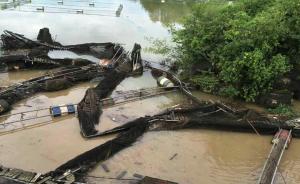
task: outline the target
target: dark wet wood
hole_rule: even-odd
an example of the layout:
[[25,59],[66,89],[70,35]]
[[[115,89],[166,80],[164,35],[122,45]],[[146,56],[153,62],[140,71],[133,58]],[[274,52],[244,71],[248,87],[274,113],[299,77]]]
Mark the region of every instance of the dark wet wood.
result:
[[14,180],[7,179],[3,177],[0,177],[0,184],[22,184],[22,183],[14,181]]
[[165,180],[163,180],[159,179],[146,176],[147,177],[145,177],[137,184],[177,184],[177,183]]
[[270,184],[274,183],[275,178],[277,170],[278,167],[282,156],[284,151],[286,148],[291,138],[290,133],[290,131],[281,129],[276,133],[276,137],[273,140],[273,146],[268,158],[263,169],[261,176],[258,183],[261,184]]
[[88,135],[97,133],[94,126],[95,126],[95,124],[99,122],[99,118],[101,113],[102,113],[101,109],[99,107],[99,100],[100,100],[95,90],[93,89],[88,89],[84,98],[78,105],[77,109],[78,113],[78,117],[80,121],[80,125],[82,132],[83,135]]

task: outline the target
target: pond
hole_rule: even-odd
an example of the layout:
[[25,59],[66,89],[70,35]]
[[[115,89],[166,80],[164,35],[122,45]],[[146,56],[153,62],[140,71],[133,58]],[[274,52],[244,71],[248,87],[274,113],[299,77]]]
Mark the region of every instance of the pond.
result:
[[[147,133],[132,146],[120,152],[103,163],[109,168],[110,172],[105,172],[99,164],[89,175],[105,177],[115,177],[126,170],[125,178],[132,178],[135,173],[169,180],[180,183],[197,184],[201,183],[210,184],[216,183],[229,184],[236,183],[241,184],[256,183],[266,158],[271,148],[271,136],[259,136],[255,134],[238,133],[204,130],[182,130]],[[63,44],[74,44],[90,42],[115,42],[123,44],[126,49],[131,49],[135,43],[141,44],[143,48],[150,46],[148,39],[150,37],[171,40],[167,25],[172,24],[181,24],[182,17],[189,14],[194,1],[190,0],[159,0],[64,0],[63,4],[50,0],[33,0],[29,2],[23,0],[21,5],[14,8],[14,4],[8,2],[0,11],[0,32],[7,30],[23,34],[27,37],[35,39],[40,28],[49,27],[53,38]],[[52,120],[48,117],[25,123],[50,122],[50,124],[0,136],[0,163],[4,166],[39,172],[49,172],[68,160],[113,138],[113,136],[88,140],[81,138],[77,117],[71,116]],[[167,95],[130,103],[104,110],[99,127],[102,130],[116,126],[138,117],[153,114],[187,99],[178,93]],[[40,93],[15,104],[11,113],[73,102],[77,103],[82,99],[87,88],[96,84],[88,81],[70,89],[49,93]],[[277,183],[300,184],[300,176],[298,172],[300,168],[300,141],[295,139],[285,154],[279,169],[282,176],[278,174]],[[156,82],[147,70],[143,76],[126,78],[115,90],[125,90],[156,86]],[[0,73],[0,86],[11,84],[41,75],[47,71],[17,71],[19,72]],[[143,59],[159,62],[163,56],[142,52]],[[89,183],[127,183],[123,181],[91,178]],[[202,99],[219,99],[217,97],[199,92],[196,96]],[[60,57],[64,54],[70,57],[77,57],[74,53],[54,53],[50,57]],[[121,14],[116,16],[116,11],[122,3],[123,7]],[[44,6],[44,11],[36,10]],[[299,108],[297,101],[294,105]],[[75,12],[82,9],[82,13]],[[173,160],[169,159],[176,154]],[[90,5],[93,1],[94,5]]]

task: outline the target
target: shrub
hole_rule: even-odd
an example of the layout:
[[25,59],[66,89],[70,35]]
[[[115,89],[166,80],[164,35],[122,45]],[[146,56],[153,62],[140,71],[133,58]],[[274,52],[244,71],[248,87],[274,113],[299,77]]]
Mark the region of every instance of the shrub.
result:
[[270,113],[284,116],[291,117],[295,117],[297,114],[291,107],[286,105],[280,104],[279,106],[273,109],[268,109],[268,110]]
[[211,93],[216,91],[218,87],[219,83],[218,79],[215,76],[211,75],[204,74],[202,75],[198,75],[194,76],[189,80],[193,83],[198,86],[205,92]]
[[[191,64],[199,62],[210,62],[213,67],[213,72],[220,82],[226,86],[223,90],[224,94],[240,97],[248,101],[255,101],[256,97],[271,91],[275,81],[291,70],[295,63],[300,62],[300,5],[299,0],[241,0],[236,1],[232,4],[224,3],[219,4],[207,2],[198,4],[194,9],[192,13],[184,22],[182,29],[172,31],[174,40],[178,46],[176,50],[180,58],[182,69],[188,74]],[[196,77],[195,82],[199,82]]]

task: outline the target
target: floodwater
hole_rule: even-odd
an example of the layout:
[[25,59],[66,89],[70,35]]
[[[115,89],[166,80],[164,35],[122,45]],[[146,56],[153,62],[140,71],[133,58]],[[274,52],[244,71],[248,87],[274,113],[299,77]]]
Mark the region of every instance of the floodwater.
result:
[[[178,131],[148,132],[132,146],[122,151],[103,163],[108,167],[110,172],[105,172],[99,164],[89,175],[113,178],[126,171],[124,178],[135,179],[134,174],[146,175],[169,180],[183,184],[197,184],[201,183],[210,184],[218,183],[225,184],[245,184],[256,183],[263,165],[271,147],[271,136],[259,136],[255,134],[238,133],[206,130],[182,130]],[[88,1],[82,1],[64,0],[65,9],[57,8],[56,1],[38,0],[33,0],[31,4],[26,4],[14,11],[8,9],[0,11],[0,32],[6,29],[21,33],[30,38],[35,38],[40,27],[49,27],[53,37],[63,44],[73,44],[89,42],[105,42],[109,41],[122,43],[127,49],[131,49],[134,43],[140,43],[143,47],[150,46],[146,37],[163,38],[170,39],[167,27],[169,23],[180,24],[182,16],[189,13],[191,1],[176,1],[166,0],[165,4],[158,0],[96,0],[94,10],[88,5]],[[24,125],[40,125],[26,130],[11,132],[4,135],[0,133],[0,165],[44,173],[54,169],[68,160],[113,138],[112,136],[86,140],[81,137],[77,118],[73,116],[54,119],[47,117],[17,124],[18,128]],[[98,129],[103,130],[114,127],[138,117],[157,113],[166,108],[185,101],[185,97],[179,94],[169,94],[126,104],[108,109],[104,109]],[[39,93],[14,105],[13,110],[9,113],[14,113],[68,103],[77,103],[82,99],[86,89],[95,85],[95,83],[87,82],[75,86],[67,90],[49,93]],[[285,154],[279,169],[281,174],[277,178],[277,183],[300,184],[300,176],[298,172],[300,168],[300,140],[294,139]],[[156,86],[156,81],[146,71],[143,76],[126,78],[115,90],[129,90]],[[41,75],[48,71],[19,71],[0,74],[0,86],[8,85]],[[89,183],[127,183],[124,181],[92,178]],[[87,14],[94,14],[96,15],[76,14],[71,14],[75,7],[79,6],[89,10]],[[144,52],[143,58],[157,62],[163,57]],[[196,93],[199,98],[216,100],[220,98],[202,93]],[[115,17],[115,11],[121,2],[124,6],[120,17]],[[47,4],[44,10],[49,13],[33,12],[40,4]],[[7,122],[14,120],[19,117],[11,117],[0,120]],[[50,57],[60,57],[62,53],[52,52]],[[69,57],[79,57],[73,53],[63,53]],[[295,108],[300,110],[300,104],[295,102]],[[246,105],[261,110],[262,109],[251,104]],[[7,127],[7,130],[14,130],[16,127]]]

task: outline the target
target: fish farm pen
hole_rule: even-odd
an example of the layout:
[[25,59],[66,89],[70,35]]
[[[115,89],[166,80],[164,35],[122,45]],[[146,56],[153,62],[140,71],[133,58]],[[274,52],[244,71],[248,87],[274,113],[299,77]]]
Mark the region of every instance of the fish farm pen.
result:
[[[193,96],[191,91],[193,87],[182,82],[170,72],[153,67],[148,61],[144,66],[141,56],[141,46],[136,44],[131,52],[126,52],[122,46],[112,43],[91,43],[65,46],[52,40],[49,29],[44,28],[40,30],[36,41],[27,38],[17,33],[6,31],[1,36],[6,55],[0,57],[0,61],[7,66],[8,71],[13,70],[40,68],[58,68],[55,72],[51,72],[45,75],[3,88],[0,93],[1,103],[1,119],[13,116],[20,116],[18,120],[0,123],[1,129],[0,136],[10,133],[49,124],[49,122],[42,124],[37,123],[29,125],[15,126],[17,124],[29,120],[47,117],[58,118],[62,116],[75,114],[78,118],[82,137],[89,139],[118,133],[117,137],[71,159],[51,172],[43,174],[34,173],[21,170],[2,167],[0,174],[6,182],[17,183],[69,183],[84,182],[88,171],[95,167],[95,165],[108,159],[133,143],[148,131],[160,131],[186,129],[195,129],[204,128],[257,133],[258,134],[276,134],[273,143],[273,147],[269,157],[271,163],[266,162],[259,183],[272,183],[277,168],[285,148],[292,137],[300,137],[299,120],[280,120],[271,118],[248,109],[236,109],[227,104],[220,102],[208,102],[202,101]],[[108,108],[125,103],[168,93],[177,93],[184,93],[190,100],[190,104],[183,104],[177,107],[171,108],[156,115],[139,118],[112,129],[100,132],[96,128],[97,124],[101,125],[100,118],[103,108]],[[90,80],[96,77],[103,77],[97,86],[87,89],[85,96],[80,102],[54,106],[48,108],[32,110],[10,114],[3,114],[10,110],[13,104],[38,92],[45,91],[55,91],[68,88],[80,82]],[[146,88],[138,90],[120,91],[115,97],[110,97],[111,92],[128,76],[143,74],[143,68],[149,69],[160,87],[154,88]],[[70,50],[74,52],[89,54],[106,61],[95,64],[85,60],[63,59],[52,59],[46,54],[51,50]],[[144,177],[135,183],[155,183],[154,179]],[[49,111],[46,115],[38,116],[38,111]],[[23,118],[28,112],[37,114],[28,118]],[[10,125],[14,125],[14,129],[9,129]],[[21,51],[17,51],[22,49],[28,52]],[[278,164],[274,166],[273,161]]]
[[[248,133],[252,136],[263,135],[272,136],[269,153],[254,174],[250,173],[256,177],[254,182],[258,184],[275,184],[277,175],[285,179],[279,168],[287,149],[292,143],[292,138],[300,138],[300,117],[277,116],[223,100],[202,99],[197,93],[199,87],[182,81],[178,74],[165,65],[160,65],[145,56],[142,51],[143,44],[130,39],[134,45],[128,48],[126,44],[114,42],[82,42],[78,39],[77,43],[67,44],[62,37],[54,38],[54,31],[46,27],[36,31],[34,39],[23,33],[12,30],[7,27],[1,34],[0,72],[9,75],[14,75],[26,71],[37,71],[37,76],[31,76],[27,79],[9,81],[4,85],[0,84],[0,138],[31,130],[38,130],[42,127],[60,127],[58,122],[66,118],[73,118],[76,124],[71,124],[82,142],[70,141],[78,147],[85,143],[84,151],[73,152],[71,157],[61,159],[59,163],[46,172],[25,168],[15,168],[0,162],[0,184],[87,184],[93,181],[116,181],[127,184],[175,184],[179,183],[161,175],[153,176],[147,173],[135,173],[129,177],[126,170],[119,173],[110,172],[110,168],[103,162],[116,159],[116,157],[137,144],[144,144],[143,140],[148,134],[160,132],[174,132],[192,131],[196,134],[203,130],[226,132],[235,132]],[[91,15],[97,17],[113,17],[119,19],[130,15],[123,15],[125,6],[119,1],[60,0],[54,1],[23,0],[0,2],[1,9],[11,13],[22,12],[42,14],[66,14]],[[56,95],[62,97],[40,106],[27,104],[27,100],[32,100],[35,96],[40,95],[49,101],[45,94],[52,94],[56,92],[68,91],[86,83],[84,91],[74,95],[74,100],[63,95]],[[129,114],[132,111],[122,111],[129,103],[137,102],[130,107],[137,112],[142,111],[140,101],[148,100],[161,106],[146,113]],[[183,100],[174,100],[177,104],[163,104],[160,100],[154,101],[154,98],[163,97],[168,95],[181,95]],[[138,83],[136,79],[146,75],[155,85],[150,87],[139,87]],[[104,113],[112,109],[126,120],[120,122],[116,121],[113,113],[108,116]],[[99,166],[102,172],[114,174],[115,176],[100,176],[92,174]],[[158,14],[161,21],[165,15],[162,8],[148,15],[152,18]],[[61,56],[61,53],[71,53],[72,57],[70,55],[59,57],[50,56],[54,52]],[[175,161],[181,154],[174,153],[168,160]],[[63,135],[56,135],[57,142],[64,139]],[[186,171],[180,168],[173,168],[178,170],[185,175]],[[129,86],[125,81],[129,79],[134,81]],[[56,160],[41,154],[44,159]],[[150,103],[145,105],[149,109],[153,108]],[[147,150],[143,150],[138,155],[146,154]],[[155,170],[155,165],[150,165],[151,170]],[[104,139],[101,144],[94,141]],[[161,160],[157,159],[158,164],[163,164]],[[125,155],[124,160],[131,162]],[[166,172],[164,168],[157,172]],[[168,1],[158,1],[163,4]],[[214,172],[208,174],[215,176]],[[64,34],[68,35],[68,29]],[[149,142],[156,140],[151,138]],[[67,145],[64,149],[70,149]],[[61,150],[50,150],[53,152]],[[136,165],[143,165],[137,162]],[[108,118],[112,120],[107,122]]]

